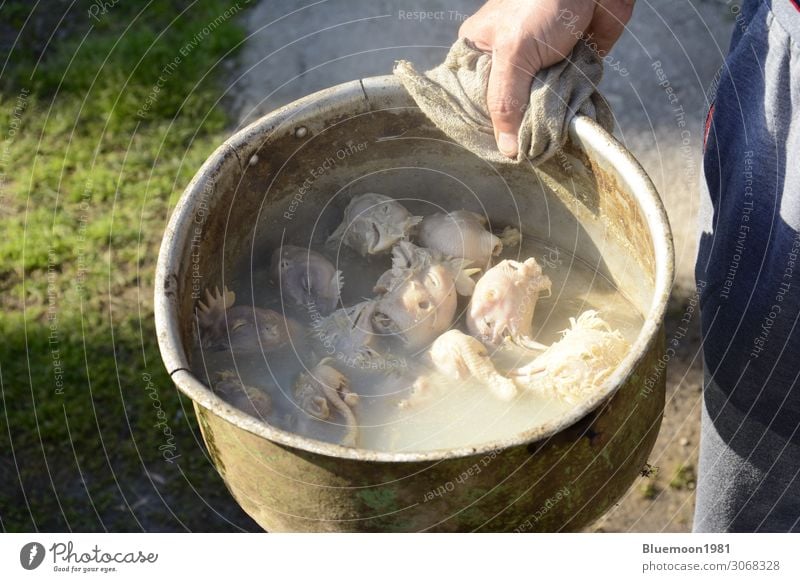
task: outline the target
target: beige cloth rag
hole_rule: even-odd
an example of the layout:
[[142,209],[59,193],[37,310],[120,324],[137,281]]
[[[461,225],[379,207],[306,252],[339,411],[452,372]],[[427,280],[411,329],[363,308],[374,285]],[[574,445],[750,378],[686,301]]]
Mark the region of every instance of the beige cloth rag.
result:
[[468,39],[459,39],[451,48],[443,64],[423,74],[416,71],[411,63],[399,60],[393,72],[402,82],[423,112],[449,137],[478,155],[493,162],[519,163],[527,159],[534,164],[539,164],[551,157],[567,141],[569,122],[575,115],[582,114],[594,118],[609,132],[613,131],[613,115],[606,101],[597,90],[603,71],[603,65],[596,53],[583,42],[578,43],[567,59],[537,73],[534,79],[527,108],[518,135],[519,152],[516,160],[508,158],[497,149],[486,97],[492,56],[479,50]]

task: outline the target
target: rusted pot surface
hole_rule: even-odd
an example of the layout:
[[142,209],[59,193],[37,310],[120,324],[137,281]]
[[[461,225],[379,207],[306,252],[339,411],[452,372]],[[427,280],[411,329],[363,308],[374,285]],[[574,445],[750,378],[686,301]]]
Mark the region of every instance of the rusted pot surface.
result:
[[[564,151],[539,168],[512,165],[492,166],[449,141],[421,114],[403,88],[392,77],[377,77],[348,83],[314,94],[268,115],[230,138],[203,164],[178,203],[161,245],[156,282],[156,321],[162,358],[178,389],[192,399],[210,455],[237,502],[268,531],[578,531],[603,514],[627,490],[642,469],[656,438],[664,407],[664,345],[662,324],[673,275],[671,234],[660,199],[640,166],[616,140],[587,118],[576,118],[570,126],[571,139]],[[390,453],[348,448],[301,437],[275,428],[226,404],[190,372],[195,303],[204,289],[232,281],[244,262],[262,260],[286,237],[313,229],[325,237],[340,219],[350,193],[376,191],[398,198],[427,197],[447,208],[474,208],[477,201],[493,223],[522,224],[525,232],[578,255],[613,281],[645,318],[645,323],[628,356],[593,399],[546,425],[505,440],[474,447],[418,453]]]

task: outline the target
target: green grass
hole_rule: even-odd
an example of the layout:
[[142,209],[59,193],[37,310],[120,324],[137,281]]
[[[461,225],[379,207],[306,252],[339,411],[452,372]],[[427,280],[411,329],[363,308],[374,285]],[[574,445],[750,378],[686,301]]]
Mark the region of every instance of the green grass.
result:
[[[229,120],[216,102],[222,93],[220,63],[245,38],[241,23],[245,1],[235,17],[218,20],[236,1],[216,0],[155,0],[149,3],[119,2],[95,20],[87,15],[92,2],[78,2],[48,44],[48,39],[67,5],[46,3],[31,15],[32,2],[5,2],[0,9],[0,20],[21,36],[0,81],[0,301],[0,527],[7,531],[55,530],[104,531],[236,530],[256,528],[230,497],[205,454],[189,400],[179,396],[162,367],[156,343],[152,315],[153,274],[160,239],[172,206],[199,165],[227,135]],[[217,23],[166,75],[165,68],[191,40],[216,19]],[[165,435],[154,400],[156,395],[170,433]],[[171,463],[164,458],[165,446],[180,456]]]
[[696,472],[694,466],[690,464],[681,464],[676,470],[669,484],[670,487],[677,490],[694,490],[696,486]]
[[639,490],[642,497],[647,500],[652,500],[656,499],[660,491],[654,482],[645,482],[640,485]]

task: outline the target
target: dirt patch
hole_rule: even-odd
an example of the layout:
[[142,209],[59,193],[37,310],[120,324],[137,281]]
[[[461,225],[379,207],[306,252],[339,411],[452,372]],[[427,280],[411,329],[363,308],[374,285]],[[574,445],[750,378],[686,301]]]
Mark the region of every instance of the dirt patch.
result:
[[691,532],[694,503],[700,427],[700,414],[703,378],[699,313],[696,294],[676,292],[669,302],[666,323],[667,344],[674,347],[675,353],[668,363],[665,412],[659,436],[649,459],[649,466],[615,507],[586,531],[609,532]]

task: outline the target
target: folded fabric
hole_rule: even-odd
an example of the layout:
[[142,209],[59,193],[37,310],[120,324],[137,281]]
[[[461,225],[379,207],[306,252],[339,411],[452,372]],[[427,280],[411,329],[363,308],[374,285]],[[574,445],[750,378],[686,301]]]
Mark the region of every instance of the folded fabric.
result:
[[574,116],[580,114],[594,118],[609,132],[613,130],[613,115],[606,101],[597,90],[603,71],[602,61],[593,50],[579,41],[568,58],[536,74],[518,136],[519,150],[516,160],[506,157],[497,149],[486,97],[492,56],[479,50],[468,39],[459,39],[451,48],[443,64],[423,74],[416,71],[411,63],[399,60],[393,72],[401,81],[423,112],[449,137],[478,155],[490,161],[517,163],[527,160],[539,164],[551,157],[567,141],[569,122]]

